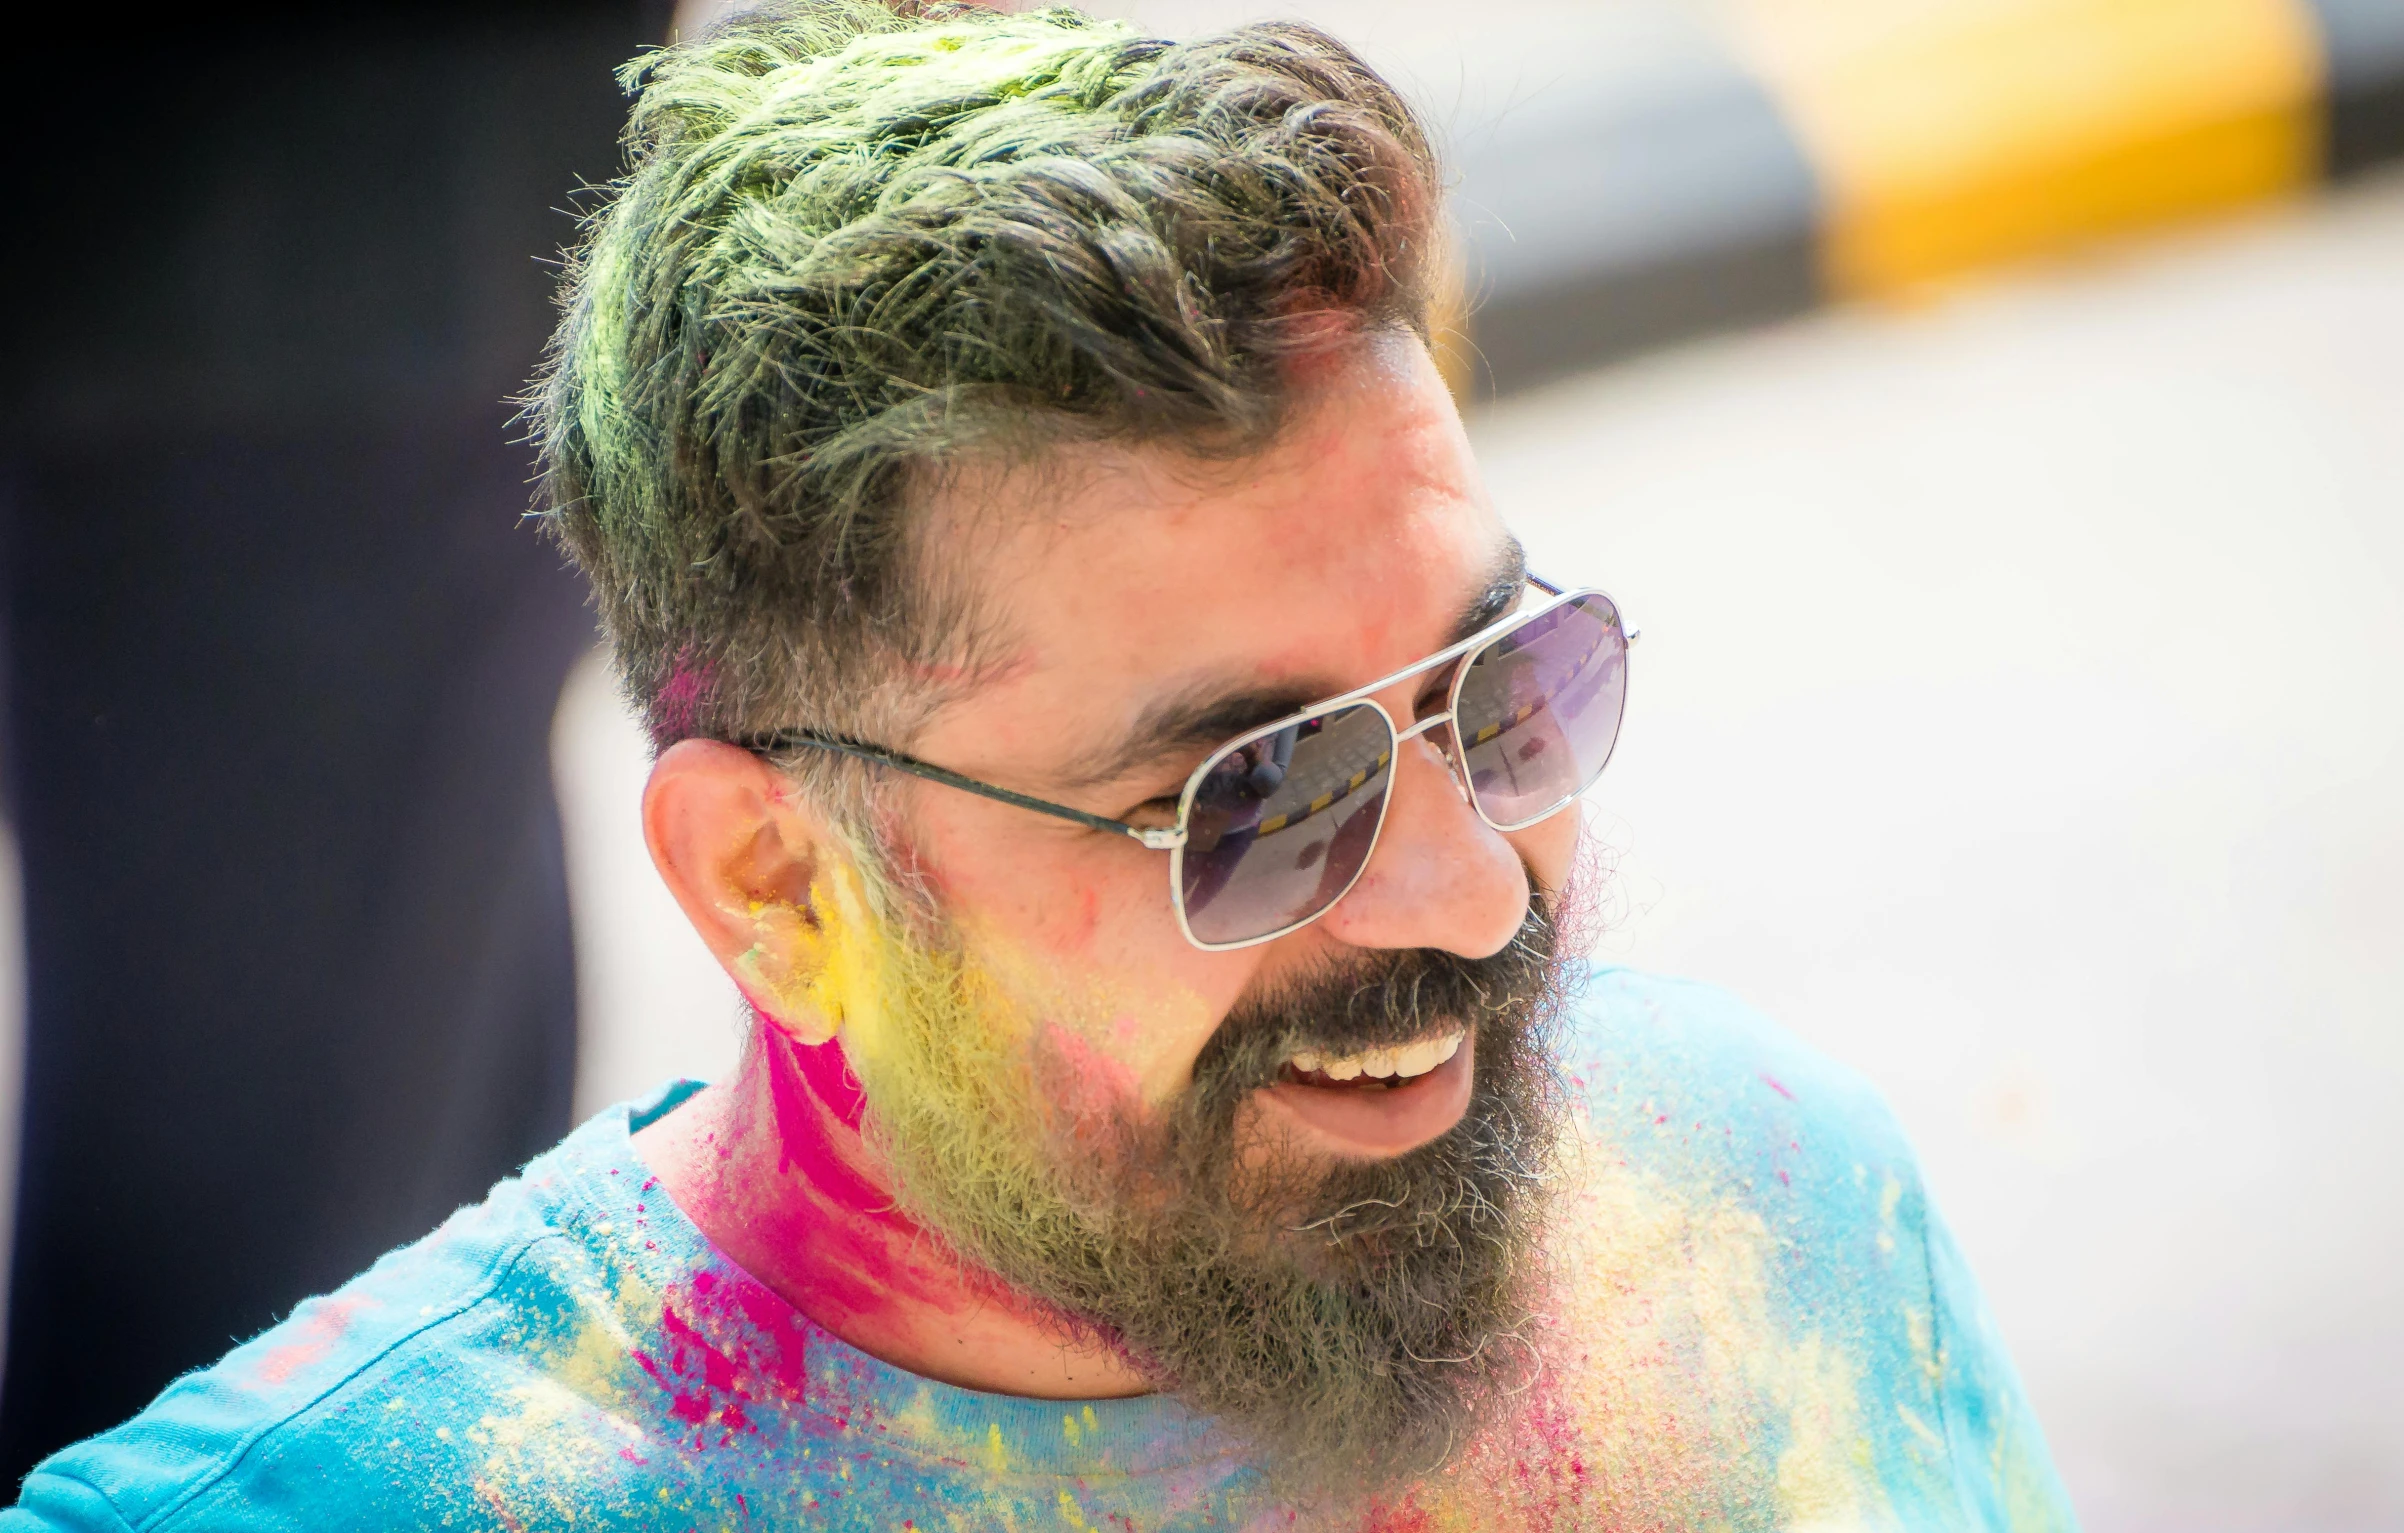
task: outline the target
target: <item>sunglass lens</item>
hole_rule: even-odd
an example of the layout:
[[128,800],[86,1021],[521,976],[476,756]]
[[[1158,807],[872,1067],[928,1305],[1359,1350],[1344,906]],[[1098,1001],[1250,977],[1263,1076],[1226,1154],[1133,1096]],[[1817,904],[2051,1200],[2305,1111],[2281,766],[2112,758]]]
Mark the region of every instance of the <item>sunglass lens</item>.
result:
[[1560,605],[1498,638],[1473,656],[1461,683],[1454,726],[1479,808],[1495,825],[1516,829],[1556,810],[1594,781],[1612,755],[1625,698],[1627,643],[1616,608],[1597,593]]
[[1234,944],[1267,935],[1319,915],[1345,893],[1364,866],[1383,813],[1394,751],[1392,728],[1379,710],[1358,704],[1231,746],[1207,765],[1187,821],[1188,839],[1180,862],[1186,923],[1195,940],[1206,945]]

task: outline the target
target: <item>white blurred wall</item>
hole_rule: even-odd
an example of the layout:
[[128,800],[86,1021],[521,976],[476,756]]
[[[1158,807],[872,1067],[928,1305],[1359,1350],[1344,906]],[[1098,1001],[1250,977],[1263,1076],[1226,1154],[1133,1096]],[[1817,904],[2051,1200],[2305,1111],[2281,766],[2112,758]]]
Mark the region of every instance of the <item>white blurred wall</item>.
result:
[[736,1061],[746,1016],[740,997],[685,918],[653,868],[640,825],[640,798],[650,765],[648,742],[618,693],[605,655],[597,651],[581,661],[567,682],[553,725],[553,767],[563,824],[575,938],[580,1020],[574,1111],[577,1120],[677,1078],[720,1079]]
[[[1489,484],[1545,569],[1612,589],[1644,630],[1625,745],[1593,799],[1596,827],[1620,852],[1621,918],[1607,956],[1730,985],[1881,1085],[1923,1150],[1934,1187],[1984,1278],[2092,1533],[2343,1533],[2404,1526],[2404,1197],[2404,311],[2404,181],[2187,241],[1996,282],[1914,312],[1843,312],[1690,350],[1506,403],[1474,424]],[[595,664],[572,685],[557,728],[588,1020],[579,1098],[588,1107],[732,1058],[735,1000],[647,868],[635,819],[644,749]]]

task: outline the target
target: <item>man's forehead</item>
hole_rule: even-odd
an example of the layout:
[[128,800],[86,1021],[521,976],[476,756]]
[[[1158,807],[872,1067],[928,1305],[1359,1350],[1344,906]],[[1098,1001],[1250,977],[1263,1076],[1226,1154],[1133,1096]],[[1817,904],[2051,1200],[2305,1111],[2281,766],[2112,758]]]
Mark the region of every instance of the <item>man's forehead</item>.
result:
[[[1075,784],[1111,782],[1165,753],[1214,743],[1367,683],[1332,669],[1318,674],[1307,672],[1270,682],[1239,664],[1212,675],[1193,677],[1164,688],[1112,742],[1096,742],[1091,758],[1067,780]],[[1503,616],[1526,585],[1525,557],[1516,539],[1505,536],[1481,578],[1471,572],[1467,595],[1429,653],[1470,636]]]
[[[1456,416],[1431,365],[1410,371],[1385,365],[1351,381],[1268,450],[1248,460],[1194,466],[1169,454],[1114,448],[1064,472],[1056,467],[991,485],[963,576],[977,584],[993,618],[981,683],[946,712],[976,723],[975,753],[1037,765],[1032,745],[1081,759],[1091,771],[1151,737],[1216,730],[1223,735],[1393,671],[1492,619],[1520,590],[1521,551],[1485,502]],[[939,720],[926,739],[951,738]]]

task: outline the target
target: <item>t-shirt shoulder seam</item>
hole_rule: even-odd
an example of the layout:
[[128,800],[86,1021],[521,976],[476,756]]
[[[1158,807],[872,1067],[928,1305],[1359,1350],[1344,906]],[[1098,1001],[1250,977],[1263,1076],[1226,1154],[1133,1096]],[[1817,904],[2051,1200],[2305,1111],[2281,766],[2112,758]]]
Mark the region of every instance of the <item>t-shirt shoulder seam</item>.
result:
[[1931,1233],[1930,1191],[1915,1161],[1912,1169],[1918,1195],[1917,1242],[1928,1305],[1930,1345],[1939,1367],[1935,1397],[1938,1432],[1943,1444],[1946,1473],[1956,1509],[1970,1515],[1976,1521],[1975,1509],[1968,1504],[1958,1458],[1950,1386],[1952,1367],[1948,1349],[1949,1335],[1937,1259]]
[[[410,1343],[483,1303],[533,1247],[548,1241],[569,1239],[563,1231],[549,1226],[499,1251],[474,1285],[452,1304],[404,1331],[299,1403],[253,1431],[215,1467],[200,1476],[173,1499],[135,1524],[126,1520],[121,1510],[116,1513],[132,1533],[164,1528],[203,1495],[231,1477],[259,1446]],[[116,1511],[116,1501],[101,1490],[102,1498]]]

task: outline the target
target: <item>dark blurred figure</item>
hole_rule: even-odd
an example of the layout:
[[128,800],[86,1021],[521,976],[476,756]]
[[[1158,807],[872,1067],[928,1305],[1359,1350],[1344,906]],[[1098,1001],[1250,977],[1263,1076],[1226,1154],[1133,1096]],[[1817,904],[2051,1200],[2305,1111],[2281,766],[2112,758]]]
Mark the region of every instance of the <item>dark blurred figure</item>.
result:
[[220,13],[171,33],[103,12],[19,59],[12,83],[11,335],[0,486],[7,527],[7,784],[25,875],[29,1040],[0,1445],[6,1487],[46,1452],[134,1413],[167,1382],[470,1201],[567,1127],[575,1025],[569,925],[546,736],[563,675],[593,634],[575,582],[521,515],[529,466],[504,402],[532,370],[549,323],[550,257],[570,238],[574,188],[615,175],[623,104],[610,73],[667,21],[644,5],[493,5]]

